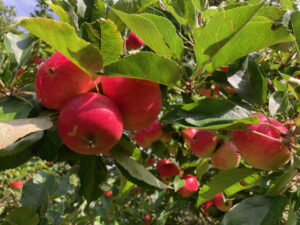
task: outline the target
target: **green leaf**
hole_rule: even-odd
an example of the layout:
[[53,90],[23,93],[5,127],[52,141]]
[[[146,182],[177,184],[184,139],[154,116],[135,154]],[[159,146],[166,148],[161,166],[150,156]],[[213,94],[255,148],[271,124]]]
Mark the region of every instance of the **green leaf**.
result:
[[15,59],[19,66],[21,66],[25,64],[30,58],[33,45],[33,42],[37,39],[27,34],[17,34],[9,33],[5,36],[4,43],[4,44],[7,50],[11,53],[12,53]]
[[271,115],[274,116],[274,115],[283,113],[286,111],[289,104],[288,95],[287,97],[287,92],[279,91],[277,91],[272,94],[269,99],[269,110]]
[[100,0],[79,0],[77,3],[79,14],[83,19],[84,17],[83,21],[90,22],[97,20],[102,17],[105,17],[106,13],[106,11],[104,3]]
[[28,117],[29,114],[33,107],[24,101],[21,100],[14,97],[5,97],[7,98],[0,99],[0,121],[3,121],[15,119],[24,118]]
[[50,6],[52,10],[56,13],[60,20],[60,21],[65,22],[69,24],[75,28],[77,30],[78,30],[78,26],[75,25],[77,24],[75,24],[73,19],[72,16],[67,13],[63,8],[58,5],[52,4],[51,2],[47,1],[46,0],[46,4]]
[[[126,171],[129,175],[135,179],[145,183],[153,187],[164,189],[168,188],[168,186],[163,183],[150,173],[145,167],[141,165],[135,160],[130,157],[124,153],[124,150],[119,146],[117,146],[111,150],[111,153],[116,162],[123,168],[123,171],[120,172],[122,172]],[[126,174],[122,174],[128,178]],[[134,182],[135,181],[128,179],[132,182]]]
[[266,195],[276,195],[281,194],[281,191],[284,190],[285,186],[298,174],[298,169],[292,166],[289,170],[286,171],[280,176],[275,180],[272,181],[266,193]]
[[116,62],[109,65],[105,67],[104,72],[109,75],[114,76],[122,76],[150,80],[155,82],[164,84],[170,86],[174,86],[181,76],[181,72],[179,66],[175,62],[168,59],[162,56],[157,55],[149,52],[142,52],[135,54],[124,57],[120,59]]
[[216,194],[217,194],[222,191],[236,183],[239,182],[250,175],[255,173],[256,172],[252,170],[247,168],[237,168],[233,169],[221,171],[216,175],[216,177],[215,175],[211,181],[204,185],[200,188],[198,197],[196,205],[198,207],[205,202],[214,198]]
[[280,0],[280,4],[283,9],[286,10],[293,10],[295,9],[294,4],[295,6],[295,1],[293,0]]
[[139,14],[141,15],[145,18],[152,21],[163,37],[166,43],[167,43],[169,47],[177,57],[180,60],[181,56],[183,49],[183,43],[181,39],[177,34],[175,26],[171,23],[171,21],[164,17],[159,16],[152,14],[144,13],[146,14]]
[[196,168],[196,174],[197,180],[201,181],[202,178],[205,173],[207,172],[209,168],[209,164],[208,160],[209,159],[203,158],[198,164]]
[[227,64],[243,56],[268,46],[283,42],[289,42],[294,40],[293,37],[285,26],[281,26],[277,28],[272,27],[274,22],[265,17],[259,16],[254,17],[256,13],[260,8],[262,4],[248,6],[235,8],[224,12],[220,12],[210,19],[209,23],[203,28],[197,28],[194,33],[195,43],[195,48],[194,48],[198,64],[201,68],[211,61],[212,68],[216,68],[225,64]]
[[174,191],[176,192],[182,187],[185,185],[185,180],[180,178],[180,176],[176,176],[173,183],[174,187]]
[[265,7],[260,9],[257,14],[259,16],[264,16],[268,18],[273,21],[281,19],[284,15],[285,14],[285,10],[280,9],[279,7],[271,6],[269,7]]
[[273,81],[273,83],[275,87],[278,91],[284,91],[284,92],[288,90],[286,83],[283,83],[279,77],[276,77]]
[[89,43],[79,38],[76,33],[73,27],[67,23],[44,18],[29,18],[21,20],[20,25],[49,44],[55,49],[59,51],[70,60],[75,64],[88,73],[90,76],[95,77],[95,72],[100,70],[102,67],[102,57],[99,51]]
[[205,10],[205,9],[208,5],[208,0],[191,0],[192,4],[193,2],[194,7],[198,9],[199,12],[201,12]]
[[102,183],[107,179],[107,170],[100,156],[89,156],[83,155],[81,158],[80,164],[80,168],[78,172],[78,175],[80,179],[80,185],[79,194],[82,196],[89,202],[93,201],[99,198],[103,193],[99,186]]
[[22,208],[17,208],[12,211],[6,218],[10,225],[38,225],[40,219],[38,214],[33,211],[29,208],[25,207],[20,207]]
[[73,22],[70,23],[71,25],[74,24],[76,30],[78,30],[78,17],[73,7],[68,1],[52,0],[52,2],[56,5],[62,7],[65,12],[69,15]]
[[111,20],[102,20],[100,21],[101,29],[101,53],[103,57],[104,66],[105,66],[114,62],[118,60],[123,51],[123,41],[121,37],[121,35],[116,26]]
[[134,13],[141,12],[148,7],[153,4],[154,4],[158,2],[158,0],[118,0],[114,6],[113,6],[114,8],[124,12],[130,13]]
[[[85,22],[81,24],[80,29],[81,37],[85,40],[93,44],[93,46],[99,50],[100,52],[101,46],[101,31],[100,20],[98,20],[91,23],[89,23]],[[102,57],[104,57],[103,55]]]
[[244,225],[249,224],[249,221],[251,221],[251,225],[263,225],[280,224],[280,220],[286,205],[287,205],[287,200],[285,197],[279,196],[272,197],[268,196],[257,196],[253,197],[247,198],[242,201],[233,207],[230,211],[226,213],[222,221],[221,225]]
[[255,61],[256,55],[254,54],[247,57],[243,64],[241,69],[237,71],[232,75],[227,78],[228,82],[233,86],[240,96],[249,102],[252,103],[264,104],[266,102],[267,94],[267,83],[266,78],[262,71],[260,67],[256,65]]
[[[25,136],[31,133],[44,130],[51,128],[53,124],[50,117],[46,116],[42,117],[33,118],[25,119],[21,119],[6,121],[0,122],[0,149],[6,148],[6,147],[10,145],[16,141],[20,138]],[[2,154],[2,149],[1,152]]]
[[143,40],[145,44],[158,54],[161,55],[170,57],[172,54],[172,52],[168,47],[164,41],[164,37],[163,36],[159,31],[159,30],[154,23],[150,20],[140,15],[136,14],[127,14],[122,12],[115,9],[111,9],[139,38]]
[[300,13],[299,11],[297,12],[293,12],[291,16],[291,20],[293,32],[296,39],[296,44],[298,52],[298,56],[300,53]]

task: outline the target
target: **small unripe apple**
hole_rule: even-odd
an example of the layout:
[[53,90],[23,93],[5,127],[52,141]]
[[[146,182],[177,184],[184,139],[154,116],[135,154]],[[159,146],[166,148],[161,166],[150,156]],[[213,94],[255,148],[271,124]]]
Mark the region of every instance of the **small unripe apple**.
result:
[[15,189],[22,189],[23,187],[23,182],[21,180],[18,180],[10,182],[10,186]]
[[126,40],[126,48],[129,50],[133,49],[137,49],[141,48],[144,44],[144,43],[134,32],[130,32],[130,34],[128,38]]
[[56,52],[47,60],[42,64],[37,73],[35,79],[35,90],[38,97],[44,106],[50,109],[60,109],[65,102],[78,94],[85,93],[94,87],[94,80],[86,73],[59,52]]
[[[290,141],[283,138],[282,134],[283,135],[287,134],[288,132],[287,128],[278,121],[272,118],[268,117],[262,114],[254,113],[252,114],[258,116],[260,121],[259,124],[247,124],[246,127],[251,131],[243,130],[234,130],[232,133],[233,142],[238,149],[242,156],[244,157],[245,161],[254,167],[264,170],[274,170],[279,168],[287,163],[291,157],[292,153],[289,149],[285,144],[285,141]],[[250,132],[253,131],[263,134],[264,136],[256,133]]]
[[169,159],[161,159],[163,160],[159,160],[156,165],[156,170],[159,171],[160,171],[161,167],[165,164],[171,163]]
[[58,119],[57,126],[59,135],[64,143],[72,150],[78,153],[83,154],[95,155],[101,153],[105,153],[111,149],[118,142],[122,135],[123,129],[123,123],[122,116],[118,108],[114,102],[105,96],[91,92],[76,96],[65,103],[60,112]]
[[232,200],[228,200],[224,201],[223,193],[225,192],[220,192],[222,193],[219,193],[214,197],[213,202],[217,209],[223,212],[225,212],[229,211],[229,210],[232,206],[233,202]]
[[199,129],[191,128],[189,128],[182,131],[183,140],[184,139],[186,144],[189,149],[190,147],[190,145],[191,141]]
[[173,163],[168,163],[160,166],[158,171],[161,178],[163,182],[167,184],[168,183],[171,181],[172,177],[174,177],[178,175],[181,175],[182,173],[181,169],[175,164]]
[[132,78],[120,77],[108,77],[102,76],[102,88],[104,95],[112,99],[118,106],[123,116],[124,122],[124,129],[131,130],[140,130],[145,128],[151,125],[156,119],[161,109],[162,103],[162,98],[160,88],[158,84],[147,80],[136,79]]
[[190,196],[195,193],[198,189],[199,188],[199,184],[197,178],[194,176],[190,174],[188,174],[183,177],[184,181],[185,179],[185,184],[178,190],[178,194],[185,198]]
[[152,143],[159,140],[161,138],[162,134],[162,128],[161,123],[157,120],[156,120],[148,127],[141,130],[136,131],[135,136],[134,136],[136,141],[140,146],[144,148],[148,148],[151,147]]
[[211,158],[212,162],[213,166],[221,170],[226,170],[235,168],[239,166],[241,156],[240,155],[237,148],[236,147],[231,141],[224,141],[224,143],[219,147],[217,149],[213,154]]
[[198,130],[196,134],[194,136],[190,143],[190,148],[194,155],[198,156],[199,157],[208,157],[212,155],[217,145],[217,138],[211,131],[207,130]]

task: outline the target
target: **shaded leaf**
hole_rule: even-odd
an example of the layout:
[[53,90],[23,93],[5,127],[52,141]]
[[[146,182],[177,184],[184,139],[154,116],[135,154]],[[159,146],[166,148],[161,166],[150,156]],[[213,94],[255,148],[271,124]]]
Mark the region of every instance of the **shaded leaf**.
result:
[[289,102],[288,97],[286,92],[280,91],[276,91],[278,92],[274,92],[270,97],[269,102],[269,110],[271,115],[273,116],[277,114],[284,113],[286,110],[288,106]]
[[181,73],[179,66],[175,62],[168,59],[162,56],[157,55],[149,52],[141,52],[136,54],[127,56],[120,59],[116,62],[109,65],[105,67],[104,72],[109,75],[114,76],[122,76],[150,80],[155,82],[164,84],[170,86],[174,86],[179,79],[180,79]]
[[88,73],[90,76],[95,77],[95,72],[100,70],[102,67],[102,59],[101,55],[98,50],[89,43],[79,38],[76,33],[73,27],[67,23],[44,18],[29,18],[27,19],[21,19],[20,25],[49,44],[55,49],[59,51],[70,60],[75,64]]
[[38,225],[40,219],[38,214],[33,211],[29,208],[25,207],[20,207],[22,208],[17,208],[12,211],[8,216],[7,218],[6,218],[10,225]]
[[297,12],[293,12],[291,16],[291,20],[293,32],[295,36],[296,40],[296,44],[298,52],[298,56],[300,52],[300,13],[299,11]]
[[0,121],[12,120],[13,119],[26,118],[29,114],[33,107],[24,101],[18,99],[14,97],[7,97],[0,100]]
[[45,117],[41,117],[24,119],[20,119],[0,122],[0,149],[2,149],[10,145],[16,141],[20,138],[25,136],[31,133],[44,130],[51,128],[53,124],[50,117],[46,116]]
[[285,197],[279,196],[272,197],[268,196],[257,196],[253,197],[247,198],[242,201],[236,205],[227,213],[225,215],[222,221],[221,225],[244,225],[249,224],[249,221],[251,221],[251,225],[263,225],[280,224],[280,220],[285,207],[287,204],[287,200]]
[[213,179],[206,184],[201,187],[199,191],[197,202],[196,206],[198,207],[205,202],[214,198],[216,194],[217,194],[222,191],[236,183],[239,182],[250,175],[255,173],[256,172],[252,170],[247,168],[236,168],[234,169],[220,171],[217,175],[213,177]]
[[99,186],[102,183],[107,179],[107,170],[100,156],[94,156],[82,155],[81,157],[80,164],[80,168],[78,172],[78,175],[80,179],[80,185],[79,194],[82,196],[89,202],[93,201],[99,198],[103,193]]

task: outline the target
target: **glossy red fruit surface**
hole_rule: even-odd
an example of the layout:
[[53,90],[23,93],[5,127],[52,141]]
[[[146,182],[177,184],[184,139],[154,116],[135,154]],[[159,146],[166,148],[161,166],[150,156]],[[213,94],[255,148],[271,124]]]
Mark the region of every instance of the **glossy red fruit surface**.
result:
[[88,154],[93,155],[101,153],[105,153],[119,141],[123,131],[123,123],[122,116],[118,108],[114,102],[105,96],[91,92],[76,96],[67,102],[63,107],[60,112],[57,125],[59,134],[63,142],[72,150],[81,154]]
[[130,32],[130,34],[128,38],[126,40],[126,46],[128,50],[133,49],[137,49],[141,48],[144,44],[144,43],[134,32]]
[[163,160],[159,160],[156,165],[156,170],[159,171],[160,171],[162,166],[165,164],[171,163],[169,159],[161,159]]
[[217,145],[217,138],[211,131],[207,130],[198,130],[196,134],[194,136],[190,143],[190,148],[194,155],[198,156],[199,157],[208,157],[212,155]]
[[150,81],[130,78],[120,77],[108,77],[102,76],[102,88],[104,95],[112,99],[118,106],[123,116],[124,122],[124,129],[129,130],[140,130],[145,128],[151,125],[156,119],[161,109],[162,103],[161,91],[158,84]]
[[219,193],[214,197],[213,202],[217,209],[223,212],[227,212],[232,207],[233,201],[231,200],[224,201],[223,194],[225,192],[220,192],[222,193]]
[[197,178],[194,176],[190,174],[186,174],[183,179],[185,180],[185,185],[178,190],[179,195],[181,195],[183,197],[188,197],[195,193],[198,189],[199,188],[199,184]]
[[85,93],[94,87],[94,80],[86,73],[64,56],[60,52],[56,52],[47,60],[41,65],[36,75],[35,80],[35,90],[39,98],[43,105],[50,109],[60,109],[65,102],[71,98],[81,93]]
[[136,131],[135,136],[134,136],[136,141],[140,146],[144,148],[148,148],[151,147],[152,143],[159,140],[162,136],[162,128],[161,123],[157,120],[156,120],[148,127],[141,130]]
[[190,147],[190,145],[191,141],[199,129],[191,128],[189,128],[182,131],[183,140],[184,139],[186,144],[189,149]]
[[211,158],[212,162],[213,166],[221,170],[226,170],[235,168],[239,166],[241,156],[240,155],[237,148],[236,147],[231,141],[224,141],[224,143],[219,147],[217,149],[213,154]]
[[19,189],[23,188],[23,182],[21,180],[18,180],[10,182],[10,185],[12,188]]
[[172,163],[168,163],[160,166],[158,171],[161,178],[165,183],[169,183],[172,177],[174,177],[178,175],[181,175],[182,171],[181,170],[176,164]]
[[232,132],[233,141],[236,146],[243,157],[244,157],[245,161],[254,167],[265,170],[274,170],[286,164],[291,157],[292,153],[284,143],[282,143],[283,139],[281,134],[287,134],[288,132],[287,128],[278,121],[272,118],[268,118],[262,114],[254,113],[253,115],[259,116],[260,123],[256,124],[246,125],[248,129],[261,133],[267,137],[262,136],[258,134],[253,133],[250,131],[240,130],[236,130]]

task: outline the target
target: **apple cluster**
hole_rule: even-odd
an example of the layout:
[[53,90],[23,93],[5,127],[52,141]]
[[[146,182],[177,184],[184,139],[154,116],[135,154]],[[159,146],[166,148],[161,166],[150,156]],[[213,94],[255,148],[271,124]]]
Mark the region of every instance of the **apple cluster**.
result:
[[[118,142],[122,135],[124,129],[131,131],[144,129],[153,123],[156,119],[161,109],[162,103],[161,91],[158,83],[146,80],[114,76],[99,76],[94,80],[85,72],[59,52],[56,52],[40,66],[35,78],[35,87],[37,98],[47,108],[53,110],[60,110],[57,125],[58,133],[64,144],[77,153],[94,155],[101,153],[109,153],[109,150]],[[133,45],[131,48],[141,47],[140,43],[132,33],[126,41],[128,46]],[[101,93],[93,91],[93,89],[99,90],[100,88]],[[137,41],[139,44],[134,45]]]
[[204,203],[203,208],[204,214],[209,217],[213,218],[217,218],[219,217],[225,212],[229,211],[233,204],[233,201],[230,199],[226,199],[224,195],[224,192],[220,192],[211,200]]

